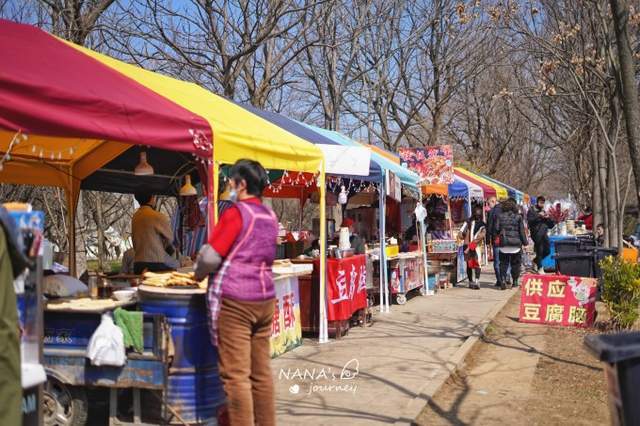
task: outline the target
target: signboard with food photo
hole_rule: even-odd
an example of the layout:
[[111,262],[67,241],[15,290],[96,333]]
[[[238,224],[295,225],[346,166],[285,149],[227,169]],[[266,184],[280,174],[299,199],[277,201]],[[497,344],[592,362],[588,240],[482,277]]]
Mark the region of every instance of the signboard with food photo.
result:
[[421,148],[400,148],[399,152],[401,160],[406,167],[420,175],[425,184],[451,184],[454,180],[453,157],[452,149],[450,145],[443,145],[439,146],[432,146]]

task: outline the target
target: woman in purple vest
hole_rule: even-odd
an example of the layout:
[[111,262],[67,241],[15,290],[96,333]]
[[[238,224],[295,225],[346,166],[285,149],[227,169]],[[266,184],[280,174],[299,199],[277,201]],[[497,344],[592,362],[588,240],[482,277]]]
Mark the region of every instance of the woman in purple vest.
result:
[[278,222],[274,213],[261,203],[261,195],[268,182],[267,174],[258,162],[250,160],[239,160],[230,170],[230,199],[235,203],[225,211],[213,231],[208,244],[201,249],[196,264],[196,278],[201,279],[209,275],[209,285],[207,298],[212,341],[218,346],[220,373],[227,397],[230,425],[275,425],[274,387],[270,364],[270,340],[275,303],[275,292],[272,274],[272,265],[276,255],[276,243],[278,235]]

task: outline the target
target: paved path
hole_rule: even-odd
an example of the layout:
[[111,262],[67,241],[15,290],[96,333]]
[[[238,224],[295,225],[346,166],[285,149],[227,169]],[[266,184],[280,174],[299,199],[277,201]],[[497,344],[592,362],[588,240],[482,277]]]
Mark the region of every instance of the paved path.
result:
[[[418,424],[426,426],[469,425],[501,425],[507,417],[510,424],[529,425],[527,414],[528,405],[539,360],[546,347],[545,336],[546,328],[537,324],[523,324],[513,320],[519,316],[519,300],[513,298],[492,323],[490,335],[486,339],[494,344],[481,343],[476,348],[452,385],[450,381],[438,393],[434,399],[418,418]],[[455,397],[449,395],[455,392]]]
[[[343,339],[320,345],[315,340],[305,340],[304,345],[274,360],[273,365],[276,384],[276,402],[279,425],[349,425],[394,423],[407,424],[417,417],[427,400],[444,381],[466,351],[462,346],[472,335],[477,334],[478,326],[497,313],[512,294],[513,290],[499,291],[486,281],[480,291],[458,288],[449,289],[428,297],[416,296],[403,306],[393,305],[391,314],[374,313],[374,324],[367,328],[353,328]],[[487,270],[484,275],[488,281],[493,274]]]

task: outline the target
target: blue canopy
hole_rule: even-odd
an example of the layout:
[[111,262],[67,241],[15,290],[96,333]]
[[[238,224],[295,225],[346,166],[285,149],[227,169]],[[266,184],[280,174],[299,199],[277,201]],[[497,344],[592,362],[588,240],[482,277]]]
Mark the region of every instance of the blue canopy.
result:
[[[402,184],[406,185],[417,190],[420,182],[420,177],[416,174],[408,169],[400,165],[395,163],[374,151],[371,151],[371,162],[376,164],[382,169],[393,173],[398,176]],[[301,123],[308,128],[326,137],[343,146],[353,146],[362,147],[363,145],[337,132],[319,128],[317,127]],[[378,179],[381,180],[382,176]]]
[[[311,143],[318,145],[346,145],[311,129],[305,125],[277,113],[261,110],[252,106],[243,104],[237,104],[251,112],[289,132]],[[368,176],[362,176],[340,175],[342,177],[365,181],[379,181],[383,175],[381,167],[372,161],[370,163]]]
[[448,186],[449,198],[452,199],[460,198],[468,200],[469,196],[469,188],[465,183],[460,180],[456,178],[453,183],[449,184]]

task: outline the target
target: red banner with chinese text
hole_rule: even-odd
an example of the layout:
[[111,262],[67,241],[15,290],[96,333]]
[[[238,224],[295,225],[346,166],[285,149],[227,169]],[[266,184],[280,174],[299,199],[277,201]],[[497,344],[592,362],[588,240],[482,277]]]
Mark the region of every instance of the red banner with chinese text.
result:
[[597,280],[592,278],[561,276],[563,275],[524,275],[522,282],[520,316],[520,322],[552,324],[567,326],[587,327],[592,326],[595,320],[595,303],[597,287]]
[[366,308],[367,304],[366,281],[366,255],[357,255],[343,259],[327,259],[327,292],[328,320],[333,321],[349,319],[357,310]]

